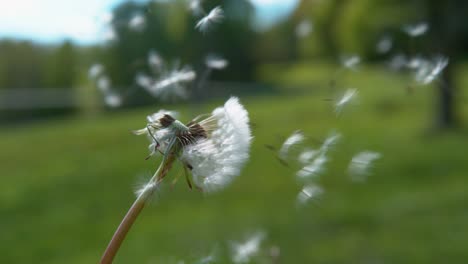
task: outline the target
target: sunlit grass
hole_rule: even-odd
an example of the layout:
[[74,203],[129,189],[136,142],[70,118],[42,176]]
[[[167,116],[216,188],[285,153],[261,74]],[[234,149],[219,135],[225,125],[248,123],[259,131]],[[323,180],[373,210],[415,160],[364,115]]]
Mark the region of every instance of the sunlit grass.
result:
[[[338,92],[350,86],[359,89],[360,99],[357,104],[348,105],[338,118],[334,112],[330,94],[326,88],[288,96],[277,95],[240,98],[250,113],[255,137],[250,161],[240,177],[225,192],[205,196],[197,191],[190,191],[182,179],[171,189],[168,185],[161,191],[153,205],[145,209],[118,253],[115,263],[166,263],[182,259],[191,260],[208,254],[215,245],[225,246],[226,241],[237,239],[259,228],[268,232],[265,246],[278,245],[281,250],[281,263],[460,263],[467,259],[468,214],[465,207],[468,200],[468,165],[465,154],[468,143],[466,136],[458,132],[435,135],[427,133],[431,115],[430,88],[419,88],[410,96],[404,90],[405,79],[373,69],[361,71],[348,77],[346,87],[338,85]],[[131,135],[130,130],[143,127],[146,115],[158,109],[155,107],[104,114],[91,119],[78,117],[4,129],[0,133],[2,180],[0,191],[1,263],[92,263],[97,261],[121,218],[134,199],[133,187],[151,174],[159,163],[155,160],[146,161],[147,139]],[[327,192],[320,203],[296,211],[295,198],[300,188],[294,177],[295,170],[284,167],[275,160],[274,154],[264,144],[280,145],[282,140],[296,129],[302,129],[309,138],[308,144],[315,147],[333,128],[343,134],[343,140],[330,155],[332,159],[320,181]],[[346,172],[347,165],[353,154],[365,148],[383,153],[366,183],[358,184],[350,181]],[[184,121],[199,113],[189,113],[190,107],[181,105],[161,107],[182,110]],[[221,101],[207,103],[200,112],[208,111]]]

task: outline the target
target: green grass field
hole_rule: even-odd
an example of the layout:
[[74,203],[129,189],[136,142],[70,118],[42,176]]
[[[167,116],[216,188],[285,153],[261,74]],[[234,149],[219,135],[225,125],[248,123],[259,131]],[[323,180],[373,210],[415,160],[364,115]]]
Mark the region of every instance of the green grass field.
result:
[[[331,96],[323,87],[327,81],[297,92],[278,95],[245,97],[240,98],[250,113],[255,138],[249,163],[235,182],[221,193],[206,195],[196,191],[189,191],[182,178],[172,189],[168,181],[181,171],[174,170],[152,204],[145,209],[121,248],[114,263],[177,263],[178,259],[190,263],[208,254],[215,248],[223,255],[218,263],[225,263],[230,241],[242,240],[249,233],[260,229],[268,234],[262,248],[279,247],[281,252],[279,263],[463,263],[468,259],[468,159],[466,155],[468,141],[467,132],[430,133],[432,87],[419,87],[409,96],[405,89],[407,80],[403,77],[367,69],[338,82],[337,91],[344,91],[344,87],[359,87],[359,101],[349,105],[338,118],[333,111]],[[120,221],[134,199],[133,188],[150,177],[158,164],[156,159],[147,160],[147,138],[134,136],[128,131],[145,126],[146,115],[156,111],[159,107],[149,107],[142,109],[112,112],[91,118],[76,117],[2,129],[0,133],[0,159],[2,175],[0,189],[0,263],[96,263]],[[298,209],[295,203],[300,186],[294,176],[296,169],[282,166],[265,144],[280,146],[283,139],[297,129],[302,129],[309,139],[307,144],[313,148],[333,130],[341,132],[344,138],[331,153],[326,172],[317,180],[327,191],[320,201]],[[352,183],[345,170],[353,154],[366,149],[382,152],[383,158],[377,161],[366,183]],[[164,105],[160,107],[180,110],[185,121],[199,113],[190,114],[188,107],[181,105]],[[212,101],[202,107],[201,112],[208,112],[223,101]],[[287,88],[288,76],[280,76],[285,83],[279,83]]]

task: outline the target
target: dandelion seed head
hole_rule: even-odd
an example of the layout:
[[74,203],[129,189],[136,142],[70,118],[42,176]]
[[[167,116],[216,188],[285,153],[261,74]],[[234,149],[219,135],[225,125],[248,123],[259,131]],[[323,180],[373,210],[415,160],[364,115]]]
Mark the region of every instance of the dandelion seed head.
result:
[[219,6],[217,6],[209,12],[206,16],[199,20],[195,27],[197,29],[203,33],[205,33],[209,31],[214,25],[219,23],[223,20],[224,16],[224,12],[222,8]]
[[418,37],[424,35],[429,29],[429,24],[425,22],[421,22],[416,24],[408,25],[403,26],[403,31],[411,37]]
[[237,264],[242,263],[249,263],[252,257],[256,256],[260,250],[261,243],[266,237],[266,233],[259,231],[250,236],[247,240],[241,243],[234,242],[231,246],[233,252],[232,257],[232,261]]
[[347,89],[343,96],[336,102],[335,107],[335,112],[337,113],[341,113],[342,109],[343,111],[344,106],[351,102],[356,97],[358,93],[357,89]]
[[311,21],[306,19],[303,19],[296,27],[295,32],[297,37],[299,38],[303,38],[308,36],[313,30],[313,25]]
[[235,177],[239,175],[241,169],[249,157],[249,151],[252,138],[249,123],[248,113],[236,97],[231,97],[223,107],[216,108],[208,118],[200,121],[200,125],[210,132],[207,138],[198,139],[196,142],[185,147],[182,154],[181,159],[192,166],[192,173],[195,184],[208,192],[214,192],[222,189],[230,183]]
[[297,197],[297,201],[298,205],[304,205],[311,201],[317,200],[318,199],[324,194],[324,190],[320,186],[313,184],[305,186],[304,186],[298,194]]
[[279,157],[284,160],[286,160],[288,156],[289,150],[295,145],[297,145],[301,143],[305,140],[305,137],[301,131],[297,130],[298,131],[293,132],[285,141],[279,151]]
[[93,80],[94,80],[100,76],[104,71],[104,66],[102,64],[96,63],[89,68],[88,73],[88,77]]
[[227,67],[229,63],[227,60],[219,56],[215,55],[208,55],[205,60],[205,64],[208,65],[206,66],[212,69],[221,70]]

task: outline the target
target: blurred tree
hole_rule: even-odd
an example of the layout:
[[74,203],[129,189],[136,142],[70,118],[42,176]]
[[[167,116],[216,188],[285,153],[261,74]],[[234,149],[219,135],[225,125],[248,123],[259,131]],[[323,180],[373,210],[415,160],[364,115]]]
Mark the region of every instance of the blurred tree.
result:
[[423,4],[427,6],[427,18],[431,28],[429,34],[431,41],[426,43],[431,49],[450,58],[449,64],[442,74],[441,82],[438,82],[439,100],[439,105],[436,117],[436,121],[439,127],[451,127],[456,125],[456,93],[454,76],[458,62],[464,57],[468,55],[468,28],[466,21],[466,17],[468,13],[468,1],[462,0],[449,0],[445,1],[427,0],[420,0],[419,4]]
[[52,51],[51,55],[48,57],[46,70],[45,75],[45,86],[49,88],[72,88],[77,74],[77,66],[76,53],[75,49],[73,45],[70,41],[66,41],[58,47]]
[[43,71],[47,53],[45,48],[26,41],[17,41],[5,40],[0,42],[0,88],[41,88],[44,84]]
[[[181,64],[197,62],[202,69],[205,57],[210,53],[218,54],[229,60],[229,70],[215,73],[216,78],[222,80],[248,80],[252,79],[254,68],[253,50],[255,35],[251,27],[251,19],[254,13],[253,5],[246,0],[203,1],[203,7],[206,13],[219,4],[225,12],[225,18],[219,25],[215,25],[211,32],[203,33],[194,28],[200,17],[193,16],[188,9],[187,1],[179,0],[168,2],[153,2],[147,3],[125,2],[114,9],[112,26],[116,34],[116,39],[107,46],[104,55],[104,62],[112,80],[117,86],[127,86],[133,84],[136,72],[148,70],[146,58],[150,50],[155,50],[169,62],[179,60]],[[142,15],[145,20],[145,26],[140,30],[135,30],[128,26],[130,21],[135,15]]]

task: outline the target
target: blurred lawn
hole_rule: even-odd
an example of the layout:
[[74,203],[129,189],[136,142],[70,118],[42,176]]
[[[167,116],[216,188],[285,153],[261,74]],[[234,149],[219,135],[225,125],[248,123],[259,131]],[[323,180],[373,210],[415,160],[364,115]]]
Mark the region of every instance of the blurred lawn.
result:
[[[188,190],[183,178],[172,188],[164,187],[154,203],[145,209],[124,243],[114,263],[174,263],[179,259],[192,260],[209,254],[214,246],[225,247],[227,241],[243,239],[248,232],[260,229],[269,233],[264,247],[276,245],[281,249],[280,263],[465,263],[468,258],[468,184],[467,135],[461,132],[429,134],[433,89],[429,87],[419,87],[411,94],[406,93],[407,78],[374,69],[363,69],[357,73],[340,75],[335,94],[324,89],[333,71],[325,71],[309,80],[311,69],[305,70],[300,67],[271,79],[285,88],[283,95],[240,98],[250,112],[255,138],[250,161],[240,177],[226,190],[218,194],[208,195]],[[126,111],[120,111],[93,118],[76,118],[1,129],[0,134],[2,182],[0,186],[0,263],[96,263],[119,222],[134,199],[132,188],[149,177],[157,166],[157,160],[146,161],[147,143],[145,138],[131,135],[128,131],[145,126],[145,116],[155,111],[158,107]],[[295,206],[296,195],[300,188],[294,177],[295,171],[278,163],[265,144],[281,145],[281,140],[297,129],[302,129],[309,137],[308,145],[314,148],[332,129],[341,132],[345,137],[331,154],[332,160],[319,181],[327,191],[319,205],[312,204],[299,210]],[[376,165],[367,183],[351,183],[345,171],[352,154],[366,149],[381,152],[384,156]],[[359,88],[359,102],[348,106],[339,118],[333,113],[332,100],[347,87]],[[189,106],[165,106],[161,108],[182,110],[184,121],[197,114],[189,114]],[[308,82],[314,84],[290,94],[287,89]],[[208,112],[222,101],[206,104],[199,112]],[[265,69],[264,76],[275,69]]]

